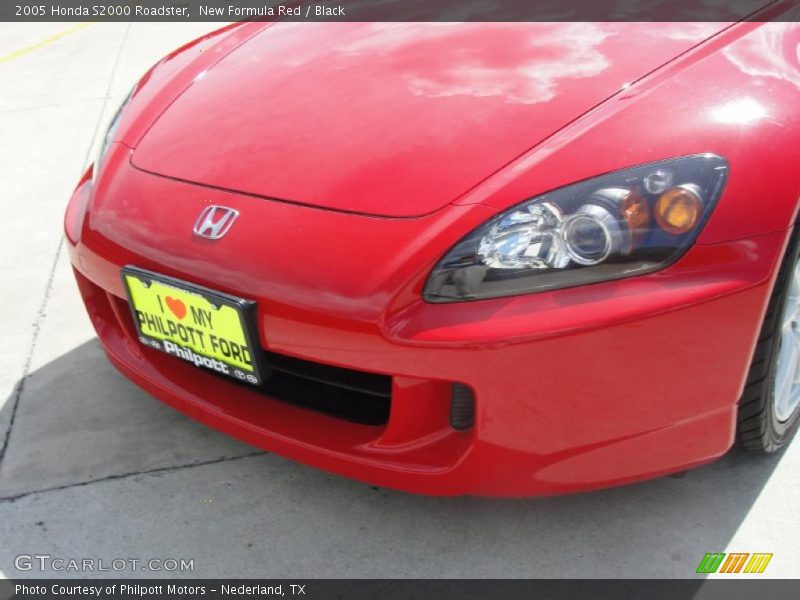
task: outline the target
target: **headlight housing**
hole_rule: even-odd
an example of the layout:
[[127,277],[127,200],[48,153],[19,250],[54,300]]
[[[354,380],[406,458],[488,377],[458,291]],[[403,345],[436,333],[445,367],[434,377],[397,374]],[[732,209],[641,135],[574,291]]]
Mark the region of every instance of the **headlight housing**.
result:
[[93,170],[93,178],[96,179],[101,165],[110,144],[114,138],[122,115],[125,109],[134,93],[136,86],[134,86],[129,92],[121,103],[101,138],[99,138],[96,145],[97,149]]
[[442,258],[427,279],[423,299],[435,303],[474,300],[530,293],[628,277],[660,269],[674,262],[695,240],[723,189],[728,169],[725,159],[711,153],[671,159],[619,171],[577,183],[523,202],[497,215],[465,237]]

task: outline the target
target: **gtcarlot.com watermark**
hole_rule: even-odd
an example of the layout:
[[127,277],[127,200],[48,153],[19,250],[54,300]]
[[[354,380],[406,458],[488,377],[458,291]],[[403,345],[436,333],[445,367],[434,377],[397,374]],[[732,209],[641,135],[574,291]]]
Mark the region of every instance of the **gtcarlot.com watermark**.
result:
[[51,554],[20,554],[15,557],[14,564],[18,571],[59,572],[84,573],[103,572],[172,572],[181,573],[194,571],[194,559],[174,558],[111,558],[76,558],[52,556]]

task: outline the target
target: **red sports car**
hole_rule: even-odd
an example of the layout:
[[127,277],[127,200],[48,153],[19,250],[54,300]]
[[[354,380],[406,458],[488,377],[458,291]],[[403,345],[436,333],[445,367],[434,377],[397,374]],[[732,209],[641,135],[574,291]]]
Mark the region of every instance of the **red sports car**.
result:
[[80,292],[106,353],[120,371],[150,393],[188,415],[266,450],[377,485],[425,494],[532,495],[572,492],[646,479],[706,463],[726,453],[737,437],[747,449],[769,453],[786,444],[797,427],[800,399],[800,249],[795,225],[800,189],[800,28],[776,7],[756,20],[733,23],[243,23],[217,31],[170,54],[141,78],[108,129],[93,167],[85,173],[69,203],[64,227]]

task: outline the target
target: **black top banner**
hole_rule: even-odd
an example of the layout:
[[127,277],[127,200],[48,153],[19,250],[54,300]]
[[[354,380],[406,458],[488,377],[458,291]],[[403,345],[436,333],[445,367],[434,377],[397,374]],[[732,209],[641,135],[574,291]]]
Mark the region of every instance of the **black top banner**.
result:
[[398,22],[413,22],[586,21],[680,21],[727,22],[745,19],[799,21],[797,10],[798,0],[297,0],[293,1],[265,0],[0,0],[0,21],[124,21],[128,22],[167,21],[217,21],[222,22],[250,20]]

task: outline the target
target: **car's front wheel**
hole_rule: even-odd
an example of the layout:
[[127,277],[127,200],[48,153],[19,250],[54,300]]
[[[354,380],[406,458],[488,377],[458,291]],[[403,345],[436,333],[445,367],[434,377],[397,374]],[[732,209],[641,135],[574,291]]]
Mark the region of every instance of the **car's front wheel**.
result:
[[748,376],[746,386],[739,404],[738,425],[738,437],[742,446],[751,452],[770,453],[776,451],[789,441],[800,423],[800,246],[797,226],[782,264],[767,311]]

